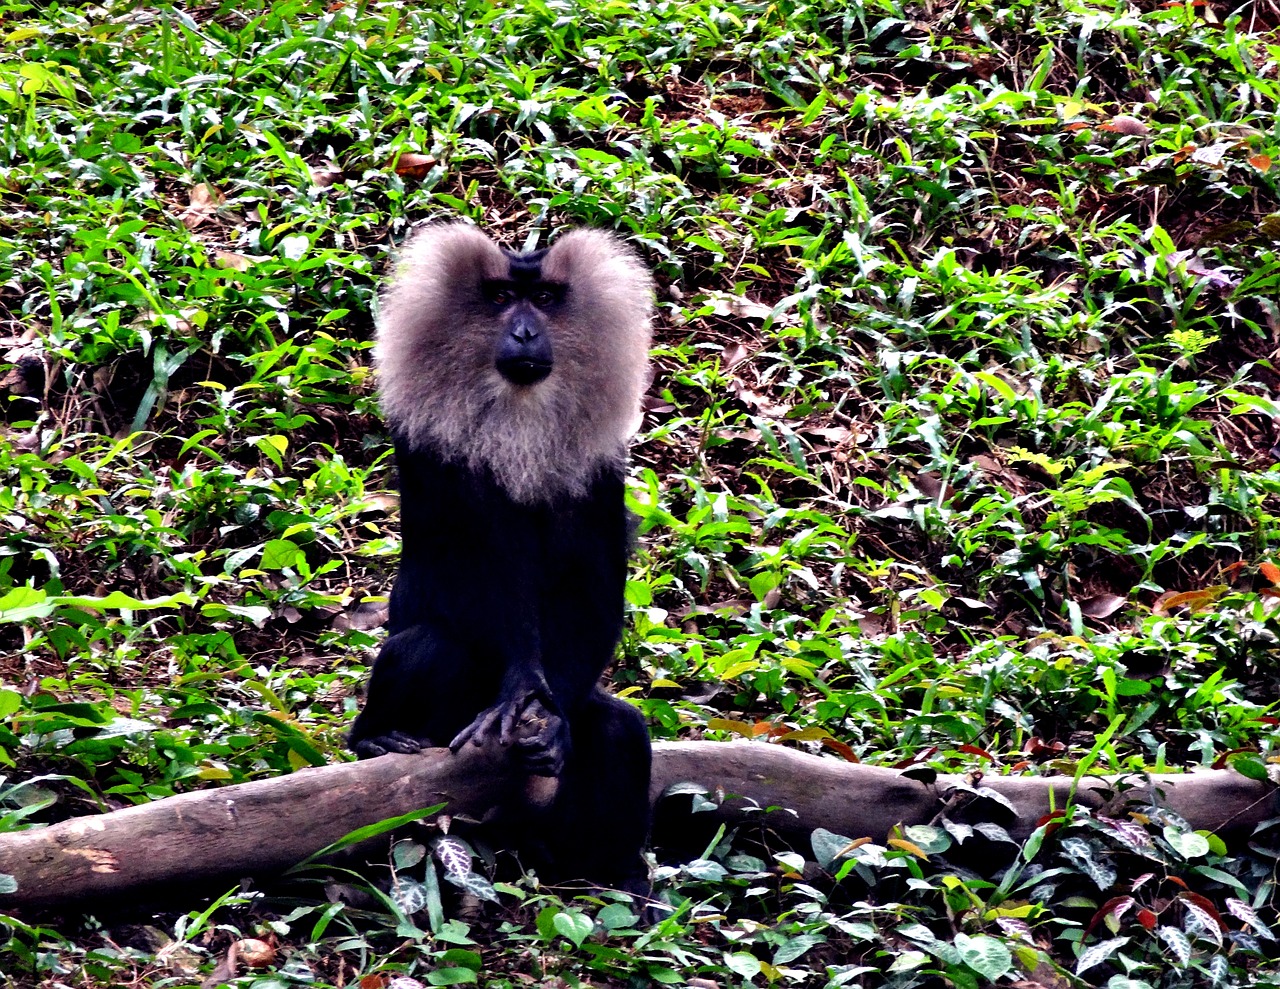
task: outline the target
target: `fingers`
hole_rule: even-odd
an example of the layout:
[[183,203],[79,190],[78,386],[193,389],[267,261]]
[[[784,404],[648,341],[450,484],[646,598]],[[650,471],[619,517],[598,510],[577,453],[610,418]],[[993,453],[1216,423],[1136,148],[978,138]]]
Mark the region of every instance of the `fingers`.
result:
[[505,705],[502,709],[501,728],[499,738],[500,744],[505,747],[510,746],[515,738],[516,727],[528,703],[527,699]]
[[565,751],[563,747],[545,738],[522,739],[518,744],[519,763],[529,774],[558,777],[564,769]]
[[449,747],[455,752],[469,740],[478,745],[482,744],[485,737],[497,730],[499,744],[508,748],[517,738],[517,730],[526,717],[527,712],[536,704],[539,712],[545,712],[545,708],[536,694],[529,693],[515,699],[503,702],[483,712],[454,738]]
[[425,741],[402,732],[394,731],[383,735],[361,740],[352,747],[360,759],[373,758],[390,753],[415,754],[421,751],[426,745]]
[[502,717],[502,708],[492,708],[483,712],[469,725],[460,732],[449,744],[450,750],[456,753],[467,741],[472,741],[476,745],[483,745],[484,737],[492,732],[495,722]]

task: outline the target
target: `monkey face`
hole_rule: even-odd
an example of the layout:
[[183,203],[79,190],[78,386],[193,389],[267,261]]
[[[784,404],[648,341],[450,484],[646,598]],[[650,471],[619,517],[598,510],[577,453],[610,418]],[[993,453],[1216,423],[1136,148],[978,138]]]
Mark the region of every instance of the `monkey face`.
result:
[[491,473],[515,500],[528,503],[585,493],[604,467],[615,468],[624,460],[627,440],[638,422],[641,397],[646,387],[652,292],[651,277],[631,251],[611,234],[593,230],[568,231],[547,250],[518,253],[503,249],[474,227],[454,223],[424,226],[405,247],[399,273],[383,295],[378,337],[382,405],[399,442],[411,450],[430,450],[446,460]]
[[567,286],[541,279],[539,255],[514,256],[511,261],[509,279],[484,281],[482,290],[485,300],[493,309],[493,324],[501,329],[493,365],[509,383],[524,387],[535,385],[550,374],[554,364],[549,320],[553,320],[564,303]]

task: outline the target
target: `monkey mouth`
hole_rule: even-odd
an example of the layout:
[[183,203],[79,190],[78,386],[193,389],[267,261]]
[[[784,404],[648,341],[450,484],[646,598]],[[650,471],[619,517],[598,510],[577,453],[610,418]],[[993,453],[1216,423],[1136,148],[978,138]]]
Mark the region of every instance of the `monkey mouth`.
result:
[[552,370],[552,364],[548,361],[544,361],[526,357],[499,359],[496,363],[497,370],[505,379],[514,384],[524,386],[535,384],[546,378]]

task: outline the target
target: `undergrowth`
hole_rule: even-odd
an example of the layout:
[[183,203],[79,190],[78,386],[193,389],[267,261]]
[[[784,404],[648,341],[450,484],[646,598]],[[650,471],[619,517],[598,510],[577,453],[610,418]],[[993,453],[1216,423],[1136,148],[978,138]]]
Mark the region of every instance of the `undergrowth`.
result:
[[[440,3],[32,4],[0,2],[0,717],[0,831],[337,761],[373,655],[399,546],[389,441],[377,411],[370,350],[377,284],[413,223],[445,215],[471,218],[512,246],[538,245],[569,224],[614,227],[642,252],[660,282],[655,375],[634,453],[630,496],[641,532],[628,590],[629,624],[611,683],[645,713],[655,739],[785,736],[874,764],[956,773],[1131,772],[1214,766],[1264,779],[1276,757],[1277,405],[1280,11],[1273,2],[1168,4],[1044,0],[916,6],[889,0],[760,3],[456,0]],[[274,986],[563,985],[1187,986],[1277,984],[1273,828],[1240,850],[1167,815],[1117,821],[1068,806],[1024,845],[939,820],[880,845],[820,831],[799,847],[759,828],[714,833],[693,861],[655,861],[656,887],[676,912],[644,928],[628,904],[501,882],[483,914],[459,913],[441,891],[439,834],[395,846],[393,894],[356,876],[365,898],[329,900],[325,879],[237,889],[151,915],[0,916],[0,982],[9,986]]]

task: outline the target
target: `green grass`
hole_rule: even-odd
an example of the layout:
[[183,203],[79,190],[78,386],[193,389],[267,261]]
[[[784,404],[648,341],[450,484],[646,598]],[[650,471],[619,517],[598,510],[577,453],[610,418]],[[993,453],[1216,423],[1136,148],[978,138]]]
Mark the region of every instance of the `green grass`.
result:
[[[655,739],[724,738],[759,725],[824,731],[870,763],[1003,772],[1154,770],[1230,762],[1255,777],[1275,758],[1279,405],[1272,356],[1280,326],[1280,44],[1275,7],[1029,0],[930,7],[869,3],[244,3],[183,8],[0,3],[0,442],[0,829],[18,828],[345,758],[342,738],[381,636],[356,607],[388,592],[399,553],[388,438],[378,416],[369,359],[376,291],[395,246],[421,218],[465,215],[517,247],[576,223],[617,228],[645,254],[660,282],[654,385],[634,455],[632,495],[643,533],[628,589],[631,620],[612,682],[646,713]],[[1076,810],[993,872],[950,822],[910,832],[912,847],[848,844],[825,834],[794,850],[755,828],[717,835],[697,861],[661,865],[657,887],[680,911],[651,929],[637,929],[625,904],[560,899],[529,884],[498,886],[498,905],[477,918],[447,914],[430,834],[395,851],[399,884],[360,907],[332,905],[317,882],[197,902],[151,917],[0,918],[0,985],[199,985],[239,935],[271,939],[277,957],[242,986],[455,984],[915,986],[1276,984],[1272,831],[1245,853],[1165,819],[1121,827]],[[1168,592],[1199,592],[1190,609],[1159,606]]]

